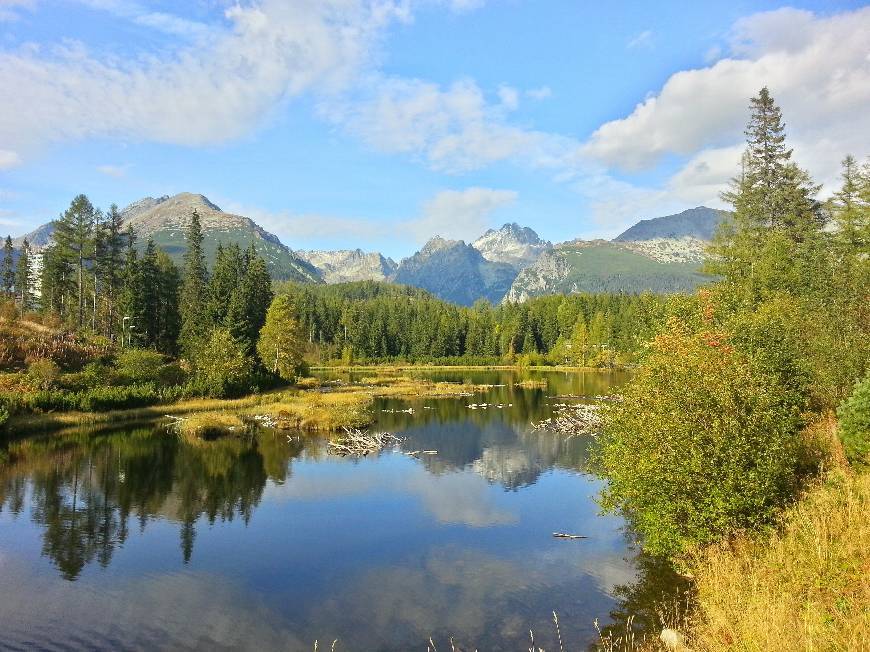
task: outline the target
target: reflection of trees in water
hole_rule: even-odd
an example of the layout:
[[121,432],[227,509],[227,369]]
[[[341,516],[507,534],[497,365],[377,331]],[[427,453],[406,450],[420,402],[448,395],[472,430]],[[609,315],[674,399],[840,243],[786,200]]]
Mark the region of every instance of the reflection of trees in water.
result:
[[227,438],[209,442],[185,442],[161,428],[92,435],[86,433],[31,439],[9,444],[6,463],[0,467],[0,508],[21,515],[30,489],[31,519],[43,527],[43,553],[52,559],[66,579],[75,580],[86,565],[95,560],[106,567],[116,547],[127,539],[131,517],[144,529],[149,520],[164,518],[179,522],[181,546],[185,562],[190,559],[195,538],[195,522],[203,515],[211,522],[232,520],[237,516],[248,522],[261,498],[267,478],[284,483],[289,473],[289,460],[299,454],[302,445],[288,442],[285,437],[264,431],[248,439]]
[[[632,561],[637,572],[636,579],[632,583],[616,586],[612,592],[618,603],[609,613],[611,623],[601,629],[603,637],[615,639],[625,636],[630,626],[638,638],[645,634],[655,639],[662,627],[671,623],[672,618],[685,615],[686,606],[692,586],[690,581],[677,573],[671,563],[665,558],[653,557],[639,551]],[[590,646],[590,650],[600,650],[597,643]]]

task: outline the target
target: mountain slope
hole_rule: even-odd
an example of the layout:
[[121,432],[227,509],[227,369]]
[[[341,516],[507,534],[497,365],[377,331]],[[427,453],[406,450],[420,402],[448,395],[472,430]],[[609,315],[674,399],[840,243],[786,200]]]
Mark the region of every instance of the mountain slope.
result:
[[424,289],[445,300],[464,305],[471,305],[477,300],[483,298],[495,303],[502,299],[516,276],[516,270],[509,264],[487,261],[478,250],[462,241],[452,241],[436,237],[428,241],[423,248],[412,256],[401,261],[393,280],[399,283]]
[[[173,259],[176,264],[181,265],[186,246],[184,236],[187,224],[194,209],[199,213],[203,231],[203,246],[208,266],[213,264],[218,243],[225,245],[235,242],[245,249],[252,242],[266,262],[273,279],[320,282],[320,276],[316,268],[287,247],[274,235],[265,230],[249,218],[225,212],[202,195],[190,193],[181,193],[174,196],[165,196],[157,198],[147,197],[132,203],[121,211],[125,228],[131,225],[138,238],[137,246],[142,250],[149,236]],[[49,245],[54,230],[52,224],[48,223],[13,241],[18,248],[25,237],[37,250]]]
[[366,253],[359,249],[349,250],[319,251],[314,250],[308,251],[298,250],[297,254],[317,269],[320,275],[327,284],[369,280],[374,281],[383,281],[393,277],[398,267],[397,263],[390,258],[385,257],[377,252]]
[[181,263],[186,248],[184,236],[187,224],[194,209],[198,211],[203,231],[203,247],[209,266],[213,263],[218,243],[225,245],[235,243],[244,248],[253,242],[258,252],[265,260],[273,277],[280,280],[319,281],[319,275],[316,269],[283,244],[276,236],[266,231],[249,218],[225,212],[202,195],[190,193],[181,193],[171,197],[145,198],[130,205],[122,211],[125,226],[131,226],[137,234],[140,244],[150,236],[177,264]]
[[635,243],[625,243],[596,240],[592,241],[576,241],[557,245],[553,250],[542,255],[535,264],[521,271],[513,283],[505,300],[514,302],[523,301],[531,297],[548,294],[566,294],[584,292],[637,293],[647,291],[658,293],[689,292],[708,279],[699,272],[699,264],[695,262],[662,262],[632,248]]
[[552,244],[541,239],[535,231],[527,227],[521,227],[515,223],[507,223],[497,230],[491,229],[470,245],[476,249],[489,261],[509,264],[518,271],[534,263],[542,253],[552,248]]
[[642,220],[637,223],[616,237],[614,241],[620,242],[629,241],[641,241],[657,239],[678,239],[687,237],[709,242],[713,237],[718,226],[730,213],[724,211],[701,206],[672,215]]

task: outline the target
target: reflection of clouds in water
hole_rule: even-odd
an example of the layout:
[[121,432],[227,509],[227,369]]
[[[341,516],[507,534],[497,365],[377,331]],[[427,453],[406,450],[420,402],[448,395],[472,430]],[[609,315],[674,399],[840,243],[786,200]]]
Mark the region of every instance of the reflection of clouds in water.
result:
[[86,582],[66,583],[47,581],[45,577],[33,575],[19,566],[13,568],[3,565],[3,587],[19,586],[15,600],[0,600],[0,626],[5,644],[18,644],[25,648],[45,648],[62,641],[73,647],[113,649],[171,649],[310,650],[313,641],[301,640],[287,628],[279,626],[280,617],[257,596],[242,591],[225,580],[203,574],[181,573],[112,582],[108,588]]
[[415,472],[403,488],[419,496],[428,510],[442,523],[462,524],[474,527],[482,527],[512,524],[518,522],[518,515],[495,505],[488,486],[480,477],[466,473],[453,474],[444,476],[422,475]]
[[[561,547],[558,555],[524,555],[522,560],[497,558],[476,550],[451,548],[437,550],[418,562],[372,570],[346,585],[340,593],[313,607],[309,616],[314,622],[339,623],[347,629],[334,634],[346,641],[353,639],[353,649],[376,649],[386,644],[416,646],[429,635],[447,636],[461,631],[464,640],[456,642],[488,649],[512,649],[528,640],[528,629],[533,627],[543,647],[550,649],[548,638],[552,634],[551,611],[558,610],[564,623],[563,630],[574,645],[593,641],[592,620],[605,610],[597,584],[587,573],[603,561],[592,556],[577,554],[577,548]],[[325,624],[315,628],[321,631],[328,629]]]
[[518,521],[517,515],[498,507],[487,483],[477,475],[466,473],[456,473],[440,476],[429,474],[418,461],[408,459],[397,465],[388,464],[381,461],[367,460],[357,465],[342,464],[335,466],[335,472],[322,473],[319,469],[298,467],[294,476],[282,485],[268,483],[263,495],[269,500],[275,502],[328,500],[340,497],[361,495],[377,492],[394,495],[399,493],[418,497],[426,508],[439,522],[480,527],[511,524]]

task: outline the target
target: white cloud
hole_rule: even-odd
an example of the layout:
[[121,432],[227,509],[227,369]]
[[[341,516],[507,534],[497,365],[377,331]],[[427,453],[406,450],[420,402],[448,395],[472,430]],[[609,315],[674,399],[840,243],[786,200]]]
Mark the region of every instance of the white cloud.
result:
[[512,204],[517,200],[517,193],[509,190],[496,190],[488,188],[473,187],[460,191],[449,190],[441,192],[424,204],[421,216],[403,225],[403,229],[411,234],[417,242],[422,242],[436,234],[448,239],[461,239],[467,241],[479,237],[489,225],[489,218],[494,211]]
[[108,164],[97,166],[98,171],[103,174],[115,178],[121,178],[125,177],[130,166],[128,165],[115,165]]
[[0,170],[7,169],[20,165],[22,161],[18,153],[12,150],[0,149]]
[[[738,21],[733,30],[731,55],[706,68],[677,72],[666,82],[660,92],[640,103],[628,117],[603,124],[592,136],[584,152],[606,163],[626,169],[648,169],[666,154],[693,155],[708,147],[721,147],[740,142],[748,113],[748,99],[766,84],[783,109],[791,138],[809,143],[837,139],[841,154],[854,148],[870,151],[870,65],[867,36],[870,31],[870,7],[825,18],[790,9],[758,14]],[[810,159],[801,162],[826,177],[828,168],[838,160],[813,160],[814,151],[806,151]]]
[[553,94],[551,88],[548,86],[544,86],[534,89],[530,89],[526,91],[526,95],[530,98],[534,100],[539,101],[550,98]]
[[[0,53],[0,87],[17,89],[0,103],[0,142],[23,152],[50,142],[96,136],[120,136],[188,145],[219,143],[253,130],[279,103],[306,90],[340,88],[368,63],[386,24],[407,17],[407,3],[387,0],[266,0],[256,5],[234,5],[224,12],[230,27],[219,29],[206,45],[155,56],[126,60],[98,58],[77,42],[44,49],[34,45]],[[136,18],[168,30],[183,31],[193,28],[170,16],[151,13]]]
[[562,167],[580,144],[569,138],[516,126],[508,123],[507,115],[513,91],[502,86],[501,103],[488,102],[483,90],[471,79],[462,79],[445,88],[437,84],[420,80],[375,77],[368,82],[363,95],[323,104],[321,110],[325,116],[358,136],[371,146],[383,152],[420,155],[433,169],[450,172],[461,172],[512,159],[533,167]]
[[502,105],[508,110],[512,111],[517,109],[519,105],[519,91],[515,88],[505,85],[501,85],[498,90],[498,95]]
[[19,11],[23,9],[32,9],[35,5],[35,0],[0,0],[0,22],[17,20],[20,16]]
[[640,49],[638,48],[648,49],[653,47],[653,39],[654,33],[650,30],[645,30],[638,34],[628,41],[627,46],[628,49]]

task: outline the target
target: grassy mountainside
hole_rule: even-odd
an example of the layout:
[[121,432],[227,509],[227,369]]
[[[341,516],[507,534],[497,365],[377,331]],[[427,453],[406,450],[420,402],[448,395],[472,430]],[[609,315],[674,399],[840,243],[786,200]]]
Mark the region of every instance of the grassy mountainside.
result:
[[507,298],[512,301],[522,301],[534,296],[583,292],[596,293],[601,292],[638,293],[646,291],[657,293],[689,292],[710,279],[699,272],[700,266],[697,262],[660,262],[619,243],[596,240],[598,241],[566,243],[543,255],[536,264],[522,271],[514,282]]

